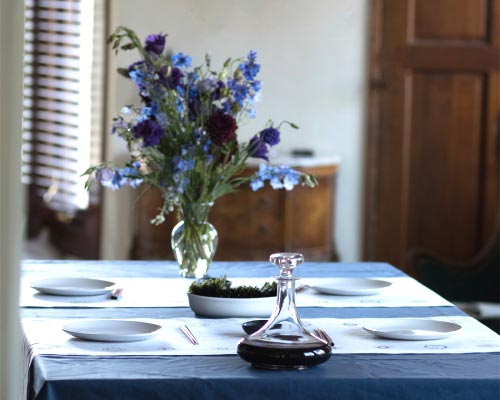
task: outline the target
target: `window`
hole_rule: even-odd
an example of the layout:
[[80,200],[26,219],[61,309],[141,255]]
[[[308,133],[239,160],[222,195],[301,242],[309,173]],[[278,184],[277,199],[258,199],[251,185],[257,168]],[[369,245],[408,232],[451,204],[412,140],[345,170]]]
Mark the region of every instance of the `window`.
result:
[[103,100],[104,96],[106,13],[104,0],[27,0],[25,14],[25,70],[22,178],[28,189],[28,235],[34,236],[45,227],[49,228],[51,241],[63,252],[86,258],[98,258],[99,249],[100,191],[89,193],[84,189],[84,179],[80,176],[90,165],[100,161],[102,152]]

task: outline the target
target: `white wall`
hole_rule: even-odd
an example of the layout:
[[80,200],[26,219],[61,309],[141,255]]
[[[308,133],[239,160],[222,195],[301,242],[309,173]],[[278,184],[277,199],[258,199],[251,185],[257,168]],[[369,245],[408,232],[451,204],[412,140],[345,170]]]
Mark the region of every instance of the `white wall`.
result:
[[[150,33],[168,33],[167,46],[174,51],[180,51],[192,55],[195,66],[202,63],[205,52],[211,52],[214,66],[219,67],[227,57],[245,56],[250,49],[256,50],[262,67],[260,77],[263,81],[262,100],[257,109],[258,117],[242,130],[247,138],[270,118],[278,122],[284,119],[292,120],[300,126],[300,131],[289,130],[282,135],[280,151],[287,152],[294,148],[312,148],[318,156],[341,156],[341,165],[337,183],[336,227],[335,238],[342,260],[353,261],[360,258],[362,161],[365,79],[365,54],[367,15],[367,0],[262,0],[247,1],[225,0],[144,0],[139,3],[133,0],[121,0],[114,3],[114,25],[124,25],[133,29],[143,38]],[[112,73],[116,104],[110,109],[117,112],[121,105],[136,101],[137,97],[131,84]],[[115,58],[116,65],[125,66],[137,57],[129,53]],[[118,158],[124,156],[125,149],[112,140],[111,153]],[[123,237],[110,246],[116,250],[128,243],[128,237]]]
[[23,224],[23,213],[20,176],[21,168],[22,102],[23,52],[23,20],[24,2],[16,0],[1,0],[0,5],[0,170],[0,400],[16,400],[20,398],[21,372],[21,349],[18,302],[21,238],[21,228]]

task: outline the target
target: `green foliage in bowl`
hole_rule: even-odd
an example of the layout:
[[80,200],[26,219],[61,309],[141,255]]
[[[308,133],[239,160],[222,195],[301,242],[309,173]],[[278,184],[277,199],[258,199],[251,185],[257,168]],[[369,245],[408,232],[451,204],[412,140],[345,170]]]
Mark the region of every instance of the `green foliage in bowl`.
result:
[[225,275],[219,278],[210,278],[193,282],[190,286],[189,293],[202,296],[228,298],[252,298],[271,297],[276,296],[277,290],[276,282],[271,283],[267,282],[261,287],[245,285],[233,287],[231,281],[227,280]]

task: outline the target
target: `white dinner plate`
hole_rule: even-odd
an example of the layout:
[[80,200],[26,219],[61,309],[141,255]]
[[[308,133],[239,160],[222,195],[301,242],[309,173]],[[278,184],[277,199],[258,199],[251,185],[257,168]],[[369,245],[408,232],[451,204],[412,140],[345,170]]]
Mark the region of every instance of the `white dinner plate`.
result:
[[103,294],[111,292],[115,283],[110,281],[96,279],[82,278],[53,278],[49,279],[45,279],[34,282],[29,286],[41,292],[47,294],[63,296],[87,296]]
[[458,324],[444,321],[425,319],[418,319],[396,318],[382,321],[369,326],[364,326],[363,329],[375,335],[383,338],[403,340],[431,340],[444,338],[452,335],[458,332],[462,327]]
[[353,296],[366,295],[372,295],[380,293],[384,289],[392,285],[392,283],[387,281],[376,279],[354,278],[332,278],[330,279],[325,279],[324,282],[319,285],[310,286],[312,289],[321,294]]
[[105,320],[85,320],[72,322],[64,325],[63,330],[76,338],[95,341],[116,342],[128,342],[146,340],[157,334],[161,326],[155,324],[138,321],[122,320],[116,320],[109,319]]
[[189,305],[196,315],[210,317],[228,318],[235,317],[264,317],[268,318],[272,313],[276,304],[276,297],[250,298],[225,298],[202,296],[188,293]]

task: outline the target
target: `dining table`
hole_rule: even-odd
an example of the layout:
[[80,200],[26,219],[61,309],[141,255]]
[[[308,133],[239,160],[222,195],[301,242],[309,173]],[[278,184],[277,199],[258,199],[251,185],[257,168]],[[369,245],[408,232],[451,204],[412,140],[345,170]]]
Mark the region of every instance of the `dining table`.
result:
[[[177,399],[215,400],[226,399],[250,400],[265,399],[343,399],[398,400],[411,399],[498,400],[500,396],[500,336],[404,272],[385,262],[305,262],[296,269],[298,292],[294,295],[299,316],[305,327],[321,327],[334,341],[330,359],[322,364],[301,370],[294,369],[272,370],[256,368],[237,355],[237,342],[246,335],[240,324],[263,316],[253,315],[250,306],[242,314],[219,317],[195,314],[189,305],[187,290],[194,280],[179,277],[179,266],[173,261],[140,261],[24,260],[22,264],[20,306],[24,345],[24,389],[26,399],[50,400]],[[103,320],[144,321],[162,326],[157,334],[144,340],[131,342],[85,340],[62,329],[73,323]],[[272,282],[278,271],[268,260],[235,262],[213,261],[208,272],[210,277],[225,277],[235,284],[259,285],[264,282]],[[396,340],[370,333],[366,328],[417,320],[457,324],[460,329],[442,337],[419,340]],[[106,280],[123,290],[114,300],[108,293],[89,296],[53,295],[37,289],[45,280],[87,278]],[[385,281],[388,286],[374,293],[326,293],[313,289],[342,278]],[[195,345],[184,336],[178,327],[187,325],[199,342]]]

